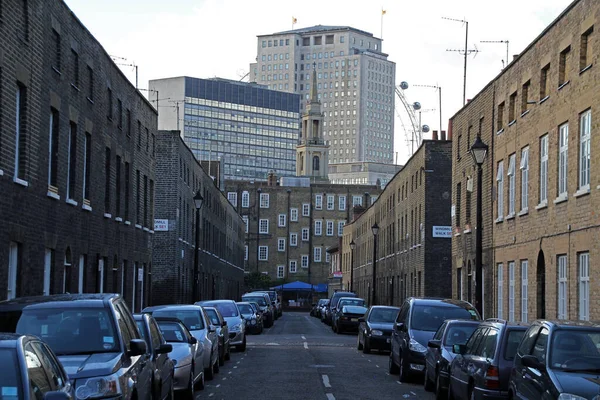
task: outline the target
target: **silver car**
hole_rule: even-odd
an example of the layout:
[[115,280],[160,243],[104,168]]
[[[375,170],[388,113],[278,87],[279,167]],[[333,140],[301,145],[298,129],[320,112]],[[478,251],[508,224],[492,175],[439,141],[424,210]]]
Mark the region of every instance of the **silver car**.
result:
[[217,308],[209,306],[203,306],[206,312],[210,319],[213,326],[215,326],[219,339],[219,362],[221,366],[224,365],[225,361],[230,359],[231,351],[229,331],[228,327],[227,322],[221,314]]
[[212,300],[210,301],[204,301],[195,303],[198,305],[205,306],[209,306],[217,308],[225,320],[226,320],[229,331],[230,345],[236,346],[237,350],[244,352],[246,349],[246,344],[245,323],[234,300]]
[[174,375],[174,390],[183,393],[186,398],[194,398],[194,389],[204,389],[205,385],[203,362],[204,356],[204,349],[195,337],[194,338],[182,322],[175,318],[157,317],[156,321],[163,336],[166,342],[172,346],[172,351],[168,354],[175,364]]
[[218,349],[218,338],[215,327],[211,323],[203,308],[197,305],[163,305],[144,308],[142,312],[152,314],[155,318],[160,317],[173,317],[179,319],[204,348],[204,369],[206,379],[211,380],[214,378],[214,374],[219,372],[220,367],[218,358],[219,354]]

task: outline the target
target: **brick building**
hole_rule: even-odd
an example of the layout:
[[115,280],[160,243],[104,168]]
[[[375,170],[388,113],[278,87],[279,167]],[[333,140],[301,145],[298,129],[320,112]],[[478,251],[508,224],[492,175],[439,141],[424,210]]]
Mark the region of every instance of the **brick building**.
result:
[[[600,220],[596,211],[600,205],[599,187],[600,165],[592,161],[600,151],[600,139],[593,133],[598,125],[593,117],[600,102],[596,83],[600,77],[594,65],[600,51],[600,45],[594,27],[600,17],[600,4],[590,0],[576,0],[472,101],[452,119],[455,137],[458,125],[465,127],[468,120],[478,121],[481,115],[487,120],[483,131],[491,151],[484,169],[484,194],[493,193],[484,200],[485,218],[484,230],[487,247],[493,246],[484,261],[487,299],[486,315],[528,321],[538,318],[599,319],[599,295],[589,289],[600,280],[599,270],[591,267],[600,254],[597,244],[600,238]],[[455,168],[453,178],[458,184],[461,172]],[[455,264],[455,272],[463,265]]]
[[[156,200],[155,211],[157,222],[155,229],[153,248],[153,304],[190,303],[194,301],[225,298],[240,299],[244,276],[243,267],[244,244],[243,221],[210,177],[202,168],[192,152],[182,139],[179,131],[159,131],[157,138],[156,177]],[[196,210],[193,198],[199,190],[204,200],[200,210],[199,255],[198,260],[199,298],[193,300],[195,232]]]
[[[376,264],[376,304],[400,305],[407,296],[451,297],[451,251],[450,226],[452,143],[446,140],[424,140],[420,147],[388,184],[373,205],[366,210],[344,228],[342,244],[342,256],[343,288],[352,290],[365,299],[371,299],[373,276],[374,236],[372,230],[374,223],[378,225]],[[350,244],[353,240],[356,248],[351,251]],[[354,266],[352,285],[350,280]]]
[[125,77],[100,44],[62,1],[17,0],[3,3],[0,20],[0,116],[0,214],[3,223],[0,232],[0,296],[7,298],[21,296],[67,292],[121,292],[133,309],[138,310],[148,303],[152,266],[151,248],[153,211],[155,135],[157,124],[156,111]]

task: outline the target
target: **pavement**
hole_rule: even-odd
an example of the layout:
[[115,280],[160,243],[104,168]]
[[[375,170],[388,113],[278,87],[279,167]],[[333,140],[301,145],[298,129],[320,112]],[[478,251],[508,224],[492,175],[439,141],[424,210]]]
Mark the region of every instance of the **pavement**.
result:
[[243,353],[233,351],[231,359],[221,369],[213,381],[207,381],[205,390],[196,393],[197,399],[264,399],[341,400],[374,399],[434,399],[434,395],[424,391],[421,379],[410,383],[399,383],[397,375],[388,374],[388,353],[373,352],[367,355],[357,350],[357,335],[352,333],[336,334],[330,328],[305,312],[293,312],[289,311],[276,321],[273,327],[265,330],[262,335],[248,335],[247,340],[247,350]]

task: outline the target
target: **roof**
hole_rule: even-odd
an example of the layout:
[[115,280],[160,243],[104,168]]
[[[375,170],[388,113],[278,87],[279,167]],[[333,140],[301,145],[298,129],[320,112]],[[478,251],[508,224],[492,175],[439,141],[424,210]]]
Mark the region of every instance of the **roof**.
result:
[[202,307],[197,305],[181,304],[173,304],[169,305],[164,305],[147,307],[142,310],[143,313],[150,313],[168,308],[180,310],[197,310]]
[[217,300],[212,300],[200,301],[193,304],[197,305],[204,306],[209,306],[221,303],[235,303],[235,301],[234,300],[224,299],[221,299]]
[[341,26],[319,25],[297,29],[285,31],[277,32],[272,34],[266,35],[258,35],[258,37],[264,36],[268,36],[290,34],[305,34],[323,32],[344,31],[349,30],[365,35],[373,37],[373,34],[371,33],[347,26]]
[[465,301],[452,299],[438,298],[431,297],[427,298],[418,298],[414,297],[409,299],[409,301],[419,304],[439,305],[448,307],[455,306],[464,307],[462,308],[476,309],[473,305]]
[[595,328],[600,329],[600,322],[596,321],[581,321],[559,320],[539,320],[535,322],[537,322],[554,325],[559,328],[565,328],[567,329],[572,328],[576,329],[577,328]]
[[75,302],[79,303],[75,307],[80,306],[79,302],[85,302],[92,306],[102,306],[104,302],[116,297],[120,297],[120,295],[108,293],[106,294],[94,294],[60,294],[45,296],[39,296],[23,297],[10,300],[0,301],[0,307],[6,310],[11,309],[22,309],[26,307],[47,308],[59,306],[57,303],[61,303],[59,307],[69,307],[69,305],[64,303]]

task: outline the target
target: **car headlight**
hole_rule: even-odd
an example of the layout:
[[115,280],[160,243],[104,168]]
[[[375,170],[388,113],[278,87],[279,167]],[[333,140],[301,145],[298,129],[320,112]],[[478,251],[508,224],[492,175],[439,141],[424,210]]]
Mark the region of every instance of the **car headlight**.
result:
[[87,399],[105,397],[112,397],[121,394],[121,390],[117,375],[109,375],[111,376],[89,378],[84,380],[77,384],[76,395],[77,399]]
[[241,329],[241,324],[236,324],[231,327],[231,331],[240,331]]
[[372,336],[382,336],[383,334],[383,332],[379,330],[372,330],[371,332]]
[[256,325],[257,321],[256,323],[256,319],[252,319],[251,321],[250,319],[250,324],[252,325]]
[[409,350],[421,353],[425,353],[427,350],[426,348],[417,341],[414,339],[410,339],[409,346]]
[[585,398],[581,396],[573,394],[565,393],[561,393],[558,398],[558,400],[585,400]]

